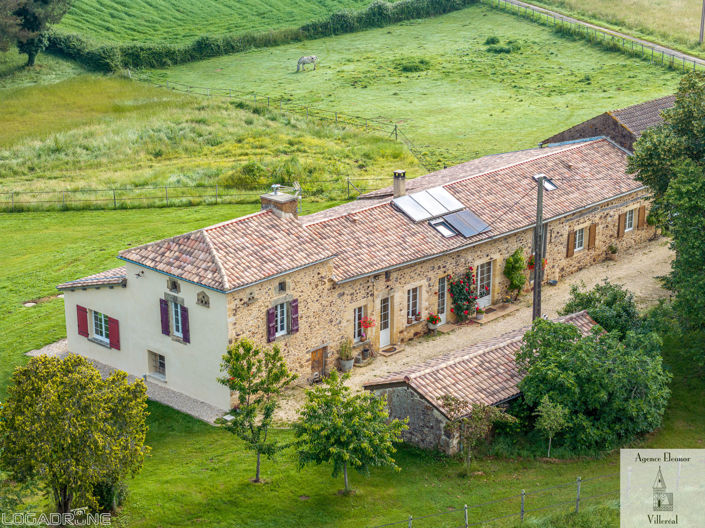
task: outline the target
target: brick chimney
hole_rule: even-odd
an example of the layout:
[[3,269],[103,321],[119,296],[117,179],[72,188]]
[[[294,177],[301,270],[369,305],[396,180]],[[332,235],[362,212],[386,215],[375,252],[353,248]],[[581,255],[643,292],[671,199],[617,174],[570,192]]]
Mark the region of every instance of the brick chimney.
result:
[[394,199],[405,195],[406,193],[406,178],[405,180],[406,170],[394,170],[393,189],[393,193]]
[[282,192],[278,189],[281,186],[274,184],[271,192],[260,196],[261,202],[261,210],[266,210],[271,209],[274,214],[281,218],[289,216],[298,217],[298,210],[297,212],[299,196],[294,195]]

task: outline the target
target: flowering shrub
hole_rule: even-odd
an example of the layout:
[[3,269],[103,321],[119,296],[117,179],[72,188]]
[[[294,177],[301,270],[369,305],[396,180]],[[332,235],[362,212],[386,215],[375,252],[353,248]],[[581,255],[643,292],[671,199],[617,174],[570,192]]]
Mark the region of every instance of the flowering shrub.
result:
[[363,329],[362,338],[364,341],[369,335],[369,329],[375,327],[375,320],[371,317],[365,316],[361,319],[360,323]]
[[464,321],[475,314],[475,306],[477,298],[476,291],[476,280],[473,267],[469,266],[467,270],[461,275],[455,278],[449,274],[447,278],[449,283],[449,293],[453,306],[450,311],[455,314],[459,321]]
[[441,320],[439,315],[432,312],[431,311],[426,319],[427,323],[436,325],[440,323],[440,319]]

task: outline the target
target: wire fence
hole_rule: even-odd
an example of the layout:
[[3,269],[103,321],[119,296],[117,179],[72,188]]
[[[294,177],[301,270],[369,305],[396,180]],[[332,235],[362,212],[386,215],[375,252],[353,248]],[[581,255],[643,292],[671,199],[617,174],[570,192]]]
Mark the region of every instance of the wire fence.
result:
[[552,27],[556,30],[578,36],[608,49],[620,51],[633,56],[648,60],[653,64],[658,64],[676,70],[688,71],[697,69],[705,70],[705,61],[701,59],[654,44],[643,40],[606,29],[538,7],[515,0],[481,0],[482,2],[492,6]]
[[408,528],[429,528],[433,527],[464,528],[484,525],[502,520],[518,520],[522,522],[534,514],[554,509],[578,512],[586,501],[619,496],[619,473],[611,473],[583,479],[579,477],[573,482],[553,486],[531,491],[522,490],[517,494],[473,505],[466,504],[461,507],[451,507],[446,510],[419,516],[410,515],[406,519],[373,526],[369,528],[403,527]]
[[[0,192],[0,212],[17,212],[41,210],[114,209],[248,203],[259,202],[259,196],[270,191],[271,186],[248,190],[216,184],[214,185],[172,186],[150,186],[130,188],[116,188],[37,191],[12,191]],[[345,178],[330,180],[320,180],[303,184],[302,197],[313,197],[334,200],[347,200],[369,191],[391,184],[391,178]]]

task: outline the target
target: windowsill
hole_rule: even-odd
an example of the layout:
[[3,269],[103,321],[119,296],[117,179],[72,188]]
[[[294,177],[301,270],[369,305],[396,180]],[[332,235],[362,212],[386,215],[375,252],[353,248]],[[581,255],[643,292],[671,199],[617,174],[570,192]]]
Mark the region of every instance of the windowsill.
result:
[[625,234],[634,230],[633,226],[632,228],[628,229],[625,229]]
[[370,340],[368,339],[369,340],[359,341],[355,341],[353,344],[353,348],[360,348],[370,344]]
[[183,339],[183,338],[172,334],[170,337],[171,337],[172,341],[174,341],[185,345],[188,344]]
[[425,322],[425,320],[423,319],[416,321],[415,319],[412,323],[408,323],[408,321],[405,326],[408,327],[409,327],[420,324]]
[[150,373],[146,376],[151,379],[165,384],[167,383],[167,379],[166,379],[165,375],[160,374],[156,373]]
[[109,341],[105,341],[94,337],[89,337],[88,340],[103,347],[110,349],[110,345]]

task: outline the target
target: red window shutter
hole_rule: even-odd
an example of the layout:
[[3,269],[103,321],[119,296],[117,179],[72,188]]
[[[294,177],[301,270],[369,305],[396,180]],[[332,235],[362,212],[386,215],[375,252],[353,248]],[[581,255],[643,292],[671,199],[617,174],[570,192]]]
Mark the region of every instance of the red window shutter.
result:
[[77,304],[77,314],[78,330],[78,334],[85,337],[89,337],[88,328],[88,320],[87,309]]
[[295,299],[290,302],[291,324],[290,327],[290,333],[295,333],[299,331],[299,308],[298,299]]
[[276,337],[275,314],[275,308],[272,307],[268,309],[266,313],[267,321],[267,341],[270,342],[274,341]]
[[182,335],[182,340],[186,343],[190,343],[190,331],[188,310],[184,305],[180,306],[181,313]]
[[169,336],[170,335],[169,312],[168,302],[164,299],[160,299],[161,324],[162,334]]
[[108,320],[109,337],[110,343],[110,348],[120,350],[120,341],[119,324],[118,320],[111,317],[109,317]]

